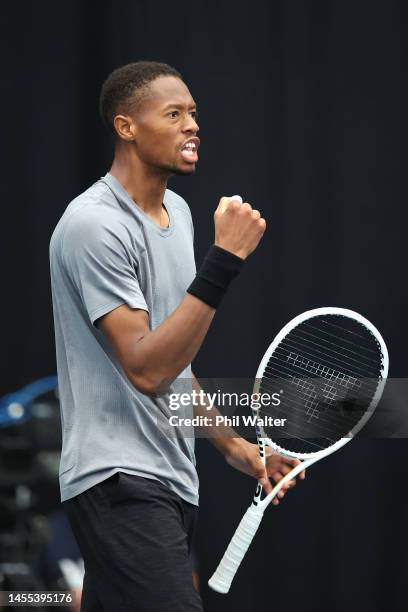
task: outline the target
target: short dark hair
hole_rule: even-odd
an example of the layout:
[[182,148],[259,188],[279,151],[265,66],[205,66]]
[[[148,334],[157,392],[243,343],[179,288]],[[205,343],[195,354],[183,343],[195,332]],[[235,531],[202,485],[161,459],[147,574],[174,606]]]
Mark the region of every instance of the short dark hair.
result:
[[110,74],[102,85],[99,103],[99,109],[102,120],[105,125],[114,136],[117,136],[113,123],[114,117],[120,112],[127,112],[139,105],[147,92],[148,85],[157,78],[161,76],[172,76],[182,79],[181,74],[174,68],[164,63],[152,61],[137,61],[139,62],[130,63],[116,69]]

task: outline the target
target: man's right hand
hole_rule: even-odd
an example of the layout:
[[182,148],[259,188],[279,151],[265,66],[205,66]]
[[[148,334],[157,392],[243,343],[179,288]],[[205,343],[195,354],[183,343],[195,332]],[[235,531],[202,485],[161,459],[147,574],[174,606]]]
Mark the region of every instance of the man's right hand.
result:
[[215,245],[226,250],[245,260],[257,247],[266,229],[266,221],[261,216],[259,211],[253,209],[249,203],[241,203],[229,197],[222,197],[216,210],[214,215],[215,229]]

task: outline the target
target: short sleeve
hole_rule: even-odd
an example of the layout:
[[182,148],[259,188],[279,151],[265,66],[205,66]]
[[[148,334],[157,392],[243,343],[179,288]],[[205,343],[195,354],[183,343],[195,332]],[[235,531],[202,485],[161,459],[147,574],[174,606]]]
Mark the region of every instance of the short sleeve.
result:
[[115,225],[107,225],[95,219],[86,219],[84,223],[80,223],[76,219],[67,229],[64,236],[62,254],[65,267],[70,278],[78,292],[90,319],[93,324],[100,317],[121,305],[126,304],[131,308],[136,308],[149,311],[137,277],[138,261],[126,232],[120,228],[115,229]]

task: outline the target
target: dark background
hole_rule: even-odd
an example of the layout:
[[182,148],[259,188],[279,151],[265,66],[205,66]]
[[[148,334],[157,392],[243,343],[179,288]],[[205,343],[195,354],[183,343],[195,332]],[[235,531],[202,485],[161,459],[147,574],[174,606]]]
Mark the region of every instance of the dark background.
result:
[[[370,319],[381,331],[389,348],[392,377],[406,377],[406,316],[408,292],[405,271],[407,231],[407,88],[408,6],[405,2],[336,1],[226,2],[71,1],[63,3],[14,3],[3,8],[2,96],[1,264],[2,270],[0,394],[14,390],[35,379],[56,372],[48,265],[48,243],[54,227],[69,201],[107,171],[113,156],[110,143],[97,115],[100,84],[113,68],[138,59],[160,60],[175,66],[183,75],[199,107],[201,148],[196,176],[173,179],[169,185],[190,203],[195,224],[197,263],[201,260],[213,238],[212,214],[221,195],[240,194],[262,212],[268,223],[266,236],[224,301],[194,367],[198,376],[254,376],[261,356],[276,333],[290,318],[309,308],[332,305],[354,309]],[[253,609],[267,595],[272,609],[282,612],[364,612],[401,611],[406,609],[408,522],[407,468],[408,450],[404,440],[361,440],[315,467],[277,510],[271,508],[227,598],[207,591],[205,586],[253,493],[253,481],[231,470],[204,440],[197,443],[201,485],[201,508],[197,542],[207,612]]]

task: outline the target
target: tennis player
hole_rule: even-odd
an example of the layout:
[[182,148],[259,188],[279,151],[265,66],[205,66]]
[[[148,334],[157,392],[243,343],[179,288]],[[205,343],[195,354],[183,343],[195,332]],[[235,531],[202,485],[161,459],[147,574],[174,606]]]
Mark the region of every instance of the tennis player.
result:
[[[170,416],[166,393],[172,381],[192,379],[190,363],[199,349],[225,292],[261,239],[265,229],[265,219],[249,205],[222,197],[215,213],[215,240],[197,274],[195,268],[193,249],[193,226],[189,208],[184,199],[166,187],[171,175],[192,175],[197,167],[199,143],[196,104],[177,70],[165,64],[153,62],[136,62],[115,70],[103,84],[100,100],[101,117],[114,137],[115,151],[111,170],[68,205],[53,234],[50,246],[51,276],[63,438],[60,472],[61,496],[86,565],[81,611],[154,612],[201,612],[203,603],[193,586],[189,555],[198,502],[198,482],[195,464],[193,439],[181,436],[165,436],[158,430],[158,417]],[[211,439],[230,465],[271,486],[269,477],[278,482],[298,461],[269,454],[266,469],[258,457],[257,447],[241,438],[216,436]]]

